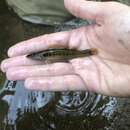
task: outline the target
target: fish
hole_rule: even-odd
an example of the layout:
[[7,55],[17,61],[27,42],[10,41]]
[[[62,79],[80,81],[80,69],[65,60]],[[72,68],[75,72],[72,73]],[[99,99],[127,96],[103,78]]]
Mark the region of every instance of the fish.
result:
[[92,48],[84,50],[69,49],[65,48],[51,48],[53,49],[48,49],[43,51],[32,53],[26,56],[27,58],[38,61],[43,61],[48,63],[61,62],[68,62],[68,61],[73,59],[76,58],[86,57],[90,56],[95,55],[97,54],[97,50],[96,48]]

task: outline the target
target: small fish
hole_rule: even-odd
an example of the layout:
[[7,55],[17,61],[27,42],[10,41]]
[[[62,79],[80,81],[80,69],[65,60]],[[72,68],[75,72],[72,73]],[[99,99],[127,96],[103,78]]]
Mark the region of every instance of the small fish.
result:
[[97,54],[97,49],[93,48],[80,51],[73,49],[59,48],[61,49],[50,49],[39,52],[34,53],[27,55],[27,58],[29,58],[33,60],[42,61],[49,63],[60,62],[67,62],[72,59],[74,58],[85,57]]

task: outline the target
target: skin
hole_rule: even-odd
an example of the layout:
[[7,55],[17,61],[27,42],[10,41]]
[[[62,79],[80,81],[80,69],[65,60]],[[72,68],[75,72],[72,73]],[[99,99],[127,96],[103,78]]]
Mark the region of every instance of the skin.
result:
[[[106,95],[117,96],[123,97],[124,96],[130,96],[130,9],[128,6],[115,2],[97,2],[81,0],[64,0],[66,9],[74,15],[83,19],[88,19],[96,22],[94,24],[89,26],[85,26],[74,30],[69,31],[43,35],[17,44],[10,48],[9,47],[8,54],[9,58],[4,60],[1,64],[1,70],[6,73],[8,80],[25,80],[25,87],[29,89],[36,90],[45,90],[43,91],[52,90],[60,91],[65,90],[87,90]],[[97,48],[99,53],[96,55],[89,57],[73,59],[68,63],[62,63],[46,64],[44,65],[40,62],[32,61],[24,56],[34,52],[45,50],[53,46],[61,46],[66,47],[70,49],[76,48],[77,50],[81,50],[91,48]]]

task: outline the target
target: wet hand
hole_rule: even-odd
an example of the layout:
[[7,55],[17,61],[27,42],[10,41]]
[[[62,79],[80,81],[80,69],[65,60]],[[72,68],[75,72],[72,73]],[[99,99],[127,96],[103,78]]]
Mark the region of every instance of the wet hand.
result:
[[[28,89],[39,90],[56,90],[60,91],[65,90],[86,90],[95,92],[107,95],[122,96],[126,96],[130,95],[130,38],[130,9],[128,6],[115,2],[96,2],[81,0],[65,0],[65,5],[68,10],[74,15],[83,19],[88,19],[96,22],[89,26],[83,27],[70,31],[63,32],[45,35],[22,42],[10,48],[8,52],[9,58],[3,61],[1,65],[2,71],[6,73],[8,80],[25,80],[25,85]],[[79,50],[82,50],[90,48],[97,48],[99,53],[94,56],[74,59],[69,61],[69,63],[57,63],[45,65],[41,62],[37,62],[26,58],[27,54],[48,49],[53,46],[58,46],[67,47],[71,49],[75,48]]]

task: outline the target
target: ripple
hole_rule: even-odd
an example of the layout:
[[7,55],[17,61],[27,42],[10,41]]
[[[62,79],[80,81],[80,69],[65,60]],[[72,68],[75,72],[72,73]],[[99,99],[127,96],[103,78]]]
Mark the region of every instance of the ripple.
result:
[[[9,130],[11,130],[13,126],[17,130],[19,130],[22,126],[22,128],[31,129],[35,127],[35,129],[33,130],[37,130],[45,128],[51,128],[55,129],[60,127],[61,129],[64,126],[68,128],[66,124],[69,124],[71,129],[73,127],[76,125],[76,120],[82,123],[80,123],[84,128],[85,122],[88,122],[93,125],[93,121],[90,123],[89,120],[92,120],[97,119],[99,123],[99,121],[102,116],[106,118],[104,119],[103,117],[103,121],[107,121],[107,116],[110,117],[112,113],[114,106],[115,103],[109,102],[113,100],[112,98],[105,97],[96,94],[83,91],[77,91],[73,92],[69,91],[63,92],[48,92],[30,91],[25,89],[24,86],[23,81],[14,82],[12,81],[7,81],[3,90],[4,93],[4,90],[7,92],[7,90],[11,92],[12,93],[6,93],[5,94],[1,99],[3,101],[9,106],[2,122],[6,125],[3,127],[9,127]],[[31,125],[29,126],[24,126],[28,123],[27,122]],[[13,94],[12,91],[16,91]],[[110,114],[105,114],[105,113],[109,113]],[[61,124],[60,126],[58,125]]]

